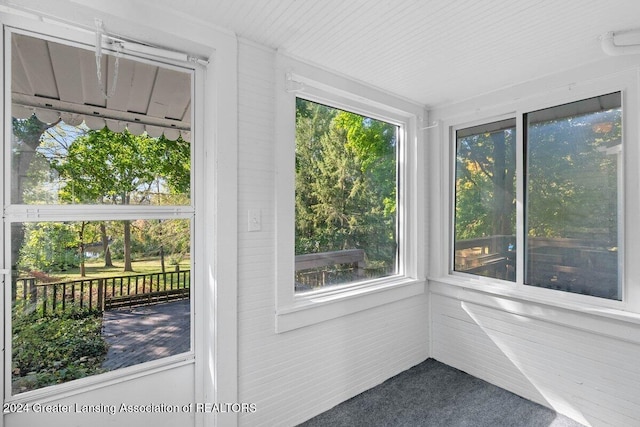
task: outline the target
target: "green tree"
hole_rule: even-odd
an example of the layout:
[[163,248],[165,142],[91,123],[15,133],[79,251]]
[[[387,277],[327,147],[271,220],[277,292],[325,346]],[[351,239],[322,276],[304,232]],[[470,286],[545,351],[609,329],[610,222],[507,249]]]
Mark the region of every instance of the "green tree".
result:
[[176,266],[190,253],[190,221],[187,219],[178,219],[176,220],[147,220],[141,221],[140,227],[140,238],[145,240],[148,250],[160,256],[160,260],[162,272],[166,272],[165,258],[168,258],[170,264]]
[[[38,173],[42,173],[42,168],[33,167],[34,159],[37,155],[37,149],[40,145],[41,139],[45,131],[56,125],[56,123],[49,124],[42,122],[34,115],[26,119],[22,119],[12,118],[12,128],[13,132],[12,147],[11,176],[11,203],[20,204],[25,202],[25,195],[30,189],[28,185],[26,188],[22,184],[28,181],[22,178],[33,176]],[[19,256],[19,249],[22,245],[24,240],[24,230],[21,228],[15,230],[12,234],[12,240],[11,244],[12,252],[12,263],[18,262]]]
[[[171,141],[164,138],[157,139],[144,135],[136,136],[127,131],[116,133],[105,128],[98,131],[90,131],[85,135],[74,140],[68,147],[64,155],[52,158],[51,165],[58,173],[64,184],[60,190],[60,198],[70,203],[139,204],[163,203],[162,197],[164,193],[188,193],[190,182],[190,145],[183,140]],[[124,220],[123,228],[124,271],[132,271],[131,236],[131,222]],[[103,231],[103,243],[105,240],[105,231]],[[109,255],[105,251],[105,259]]]
[[44,223],[26,223],[24,227],[25,233],[24,243],[20,249],[19,262],[20,267],[27,270],[37,270],[47,272],[47,273],[64,271],[79,265],[79,259],[77,251],[78,245],[78,236],[72,225],[64,223],[42,222]]
[[[608,153],[621,141],[621,113],[619,108],[579,115],[532,122],[527,128],[526,205],[527,232],[530,237],[587,237],[607,227],[607,238],[614,242],[617,235],[617,157]],[[503,130],[497,132],[480,132],[458,139],[456,183],[456,239],[461,240],[494,235],[513,234],[515,214],[515,131]]]
[[464,240],[486,236],[513,235],[515,226],[515,129],[507,127],[491,131],[478,130],[464,133],[457,142],[455,229],[456,240]]
[[95,242],[99,239],[100,231],[99,225],[94,222],[82,221],[71,223],[71,226],[78,236],[77,241],[78,256],[79,260],[80,272],[80,277],[86,277],[85,260],[86,244]]
[[617,197],[618,161],[616,148],[621,142],[622,129],[621,110],[614,109],[533,123],[529,127],[529,143],[527,169],[527,232],[530,237],[553,237],[603,239],[615,245],[617,241],[618,204]]
[[395,226],[396,204],[396,153],[397,128],[393,125],[307,101],[297,99],[296,154],[296,253],[301,254],[357,248],[364,249],[370,264],[388,269],[394,265],[396,245]]

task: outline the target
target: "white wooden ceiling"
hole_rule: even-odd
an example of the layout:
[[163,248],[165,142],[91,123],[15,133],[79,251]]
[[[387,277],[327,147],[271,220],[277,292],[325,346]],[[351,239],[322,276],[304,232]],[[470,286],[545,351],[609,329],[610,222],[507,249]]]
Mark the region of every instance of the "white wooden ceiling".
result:
[[558,72],[593,63],[606,57],[600,46],[600,36],[609,31],[622,31],[640,28],[640,0],[179,0],[23,0],[19,1],[0,0],[0,2],[32,9],[48,10],[51,15],[59,14],[65,3],[73,13],[65,13],[63,18],[72,21],[84,17],[89,24],[97,9],[105,15],[126,16],[137,25],[130,31],[163,26],[171,16],[177,26],[195,23],[200,27],[215,27],[236,33],[240,37],[287,53],[292,56],[351,77],[371,85],[431,107],[458,101]]
[[431,106],[457,101],[602,59],[606,56],[600,48],[599,36],[607,32],[640,28],[640,0],[323,0],[165,0],[129,0],[147,5],[148,10],[190,15],[202,21],[231,30],[242,37],[286,52],[290,55],[341,73],[412,100]]

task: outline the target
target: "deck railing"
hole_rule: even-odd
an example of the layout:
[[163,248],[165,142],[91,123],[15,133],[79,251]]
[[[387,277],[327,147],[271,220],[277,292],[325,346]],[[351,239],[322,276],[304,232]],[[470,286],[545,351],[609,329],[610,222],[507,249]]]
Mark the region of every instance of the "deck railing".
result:
[[[616,249],[608,248],[607,242],[595,239],[559,238],[548,238],[532,237],[527,240],[528,249],[525,258],[526,276],[527,284],[616,299],[620,294],[618,275],[618,253]],[[455,241],[455,271],[462,272],[515,281],[515,236],[497,236]]]
[[12,299],[14,306],[26,312],[34,311],[43,316],[50,314],[63,313],[70,309],[83,309],[103,311],[121,307],[127,307],[186,298],[189,298],[190,280],[190,270],[150,273],[97,278],[89,278],[48,283],[43,283],[32,277],[18,278],[13,281],[12,292]]
[[345,250],[297,255],[295,258],[295,286],[297,291],[306,290],[318,287],[325,286],[335,280],[343,280],[345,275],[357,277],[364,277],[365,261],[365,252],[361,249],[350,249]]
[[515,247],[515,236],[507,235],[496,235],[492,236],[463,240],[459,240],[455,242],[455,270],[470,273],[510,280],[515,279],[515,271],[513,268],[515,261],[512,251]]

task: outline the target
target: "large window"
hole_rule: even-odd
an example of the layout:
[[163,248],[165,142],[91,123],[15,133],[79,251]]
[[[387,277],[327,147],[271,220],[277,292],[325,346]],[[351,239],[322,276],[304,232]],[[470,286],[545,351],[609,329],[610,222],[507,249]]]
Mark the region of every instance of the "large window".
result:
[[96,55],[93,49],[17,32],[7,34],[11,55],[11,116],[5,120],[11,132],[5,141],[10,169],[5,172],[4,210],[5,264],[11,267],[11,281],[6,281],[4,295],[10,309],[6,314],[7,395],[14,395],[102,373],[190,352],[192,348],[191,305],[192,237],[195,211],[192,198],[191,110],[193,70],[103,52],[98,63],[102,70],[102,78],[96,74]]
[[[417,219],[424,199],[420,197],[425,170],[419,163],[424,152],[423,135],[418,129],[424,122],[424,107],[388,95],[372,88],[285,57],[278,57],[278,69],[283,79],[278,79],[275,152],[276,172],[276,329],[278,333],[307,326],[424,293],[423,245],[425,241],[423,223]],[[255,231],[254,224],[249,220],[248,232]],[[249,219],[255,213],[249,208]]]
[[363,281],[395,274],[398,248],[396,226],[397,196],[397,160],[398,126],[303,99],[297,97],[296,108],[295,252],[296,258],[295,285],[297,291],[311,290],[327,286]]
[[[516,118],[456,131],[455,217],[453,270],[512,281],[521,276],[520,284],[616,300],[622,300],[620,249],[620,230],[622,222],[621,190],[622,114],[621,93],[617,92],[523,114],[521,162],[517,164]],[[517,191],[518,174],[522,180],[522,191]],[[519,214],[516,208],[518,201],[523,207]]]

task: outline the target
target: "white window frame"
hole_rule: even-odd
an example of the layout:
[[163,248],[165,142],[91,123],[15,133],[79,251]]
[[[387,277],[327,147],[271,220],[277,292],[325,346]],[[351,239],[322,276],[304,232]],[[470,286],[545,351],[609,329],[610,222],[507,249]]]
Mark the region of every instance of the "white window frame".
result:
[[[321,69],[278,54],[276,72],[276,201],[276,333],[284,332],[425,293],[424,264],[418,261],[423,258],[425,239],[421,238],[424,228],[418,220],[418,212],[424,211],[422,193],[423,169],[419,167],[424,151],[420,126],[424,121],[425,112],[422,107]],[[350,284],[338,285],[319,290],[298,293],[294,292],[295,189],[295,101],[297,97],[370,117],[399,126],[398,172],[398,210],[397,229],[399,252],[397,275]]]
[[[554,90],[543,91],[529,97],[500,103],[467,114],[463,114],[451,119],[443,119],[440,137],[443,144],[440,153],[442,177],[447,177],[441,182],[442,194],[431,199],[442,201],[444,207],[436,213],[436,224],[440,224],[444,231],[438,234],[433,246],[442,248],[442,256],[433,262],[430,280],[440,283],[454,285],[496,295],[615,318],[640,321],[640,282],[636,279],[640,273],[640,268],[636,261],[640,255],[640,226],[633,221],[640,213],[640,193],[636,190],[639,177],[640,153],[636,143],[639,135],[638,78],[636,69],[588,79],[580,83],[572,83]],[[619,247],[621,248],[619,257],[622,297],[621,301],[538,287],[524,284],[524,215],[523,196],[524,192],[523,159],[524,114],[534,111],[607,94],[620,91],[622,96],[623,126],[622,167],[619,171],[620,195]],[[512,282],[453,271],[456,130],[500,120],[507,118],[516,118],[516,211],[517,215],[516,228],[516,281]]]
[[[198,95],[204,92],[204,65],[193,62],[184,62],[152,55],[120,53],[122,57],[129,57],[134,60],[156,64],[191,74],[192,109],[191,114],[191,185],[190,204],[177,206],[49,205],[27,205],[11,204],[10,178],[11,162],[10,144],[4,142],[0,157],[6,173],[2,181],[3,188],[4,218],[1,234],[9,236],[11,223],[22,222],[47,222],[80,220],[189,219],[191,224],[191,240],[192,256],[191,260],[190,335],[190,348],[187,352],[91,376],[14,395],[11,391],[11,308],[10,287],[4,285],[2,310],[1,314],[4,322],[5,346],[2,374],[4,402],[24,402],[35,401],[44,402],[107,386],[115,381],[123,381],[186,365],[195,365],[197,353],[204,351],[196,344],[196,334],[201,334],[202,322],[196,323],[195,311],[202,305],[200,295],[207,292],[195,284],[204,283],[204,271],[197,271],[194,266],[203,261],[204,240],[200,233],[195,232],[203,225],[204,181],[203,104],[203,97]],[[0,15],[2,26],[2,39],[6,54],[0,59],[5,77],[4,98],[3,137],[5,141],[11,141],[11,82],[10,33],[25,34],[83,49],[91,49],[95,41],[95,34],[66,26],[36,22],[9,15]],[[10,280],[10,242],[6,239],[2,247],[3,278]]]

